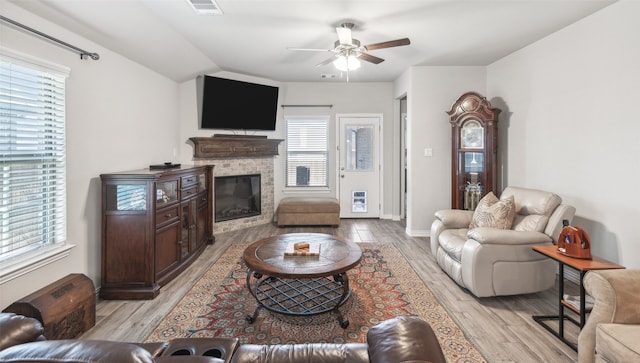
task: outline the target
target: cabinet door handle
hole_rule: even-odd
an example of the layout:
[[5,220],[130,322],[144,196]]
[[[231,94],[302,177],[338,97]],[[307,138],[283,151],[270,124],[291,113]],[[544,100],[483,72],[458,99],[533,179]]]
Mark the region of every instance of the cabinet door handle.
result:
[[172,214],[168,213],[166,214],[165,215],[166,218],[171,218],[172,216]]

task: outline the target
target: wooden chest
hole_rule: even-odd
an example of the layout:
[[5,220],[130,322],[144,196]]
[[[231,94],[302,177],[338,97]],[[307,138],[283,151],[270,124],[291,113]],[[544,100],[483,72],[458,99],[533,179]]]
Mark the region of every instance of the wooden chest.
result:
[[45,337],[50,340],[77,338],[95,325],[96,297],[94,284],[88,277],[82,274],[71,274],[13,303],[3,311],[10,312],[37,319],[43,324]]

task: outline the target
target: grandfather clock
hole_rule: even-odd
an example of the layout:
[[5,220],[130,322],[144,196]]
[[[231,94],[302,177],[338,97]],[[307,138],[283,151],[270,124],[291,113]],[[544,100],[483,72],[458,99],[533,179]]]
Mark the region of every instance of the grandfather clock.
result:
[[474,210],[479,200],[487,193],[496,189],[497,137],[497,125],[500,109],[492,107],[489,101],[480,94],[473,92],[467,92],[457,99],[449,112],[452,135],[452,209]]

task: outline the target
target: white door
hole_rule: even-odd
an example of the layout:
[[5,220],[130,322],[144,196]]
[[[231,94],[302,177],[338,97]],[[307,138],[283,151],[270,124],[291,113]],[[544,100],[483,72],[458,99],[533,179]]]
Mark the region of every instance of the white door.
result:
[[338,115],[339,143],[339,161],[338,180],[340,203],[340,218],[380,218],[380,153],[379,130],[382,116],[368,116],[364,117],[358,116]]

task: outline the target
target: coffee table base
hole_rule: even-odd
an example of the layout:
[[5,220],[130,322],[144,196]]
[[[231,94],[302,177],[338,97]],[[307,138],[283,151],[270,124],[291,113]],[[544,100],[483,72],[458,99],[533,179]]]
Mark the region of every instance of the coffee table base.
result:
[[276,277],[264,276],[248,269],[247,276],[247,286],[259,304],[252,315],[247,315],[246,319],[250,324],[255,321],[261,309],[265,308],[273,312],[287,315],[304,316],[320,314],[332,311],[338,315],[338,322],[342,328],[348,327],[349,321],[343,317],[339,309],[350,297],[350,292],[347,273],[342,273],[329,277],[324,277],[304,279],[288,279]]

